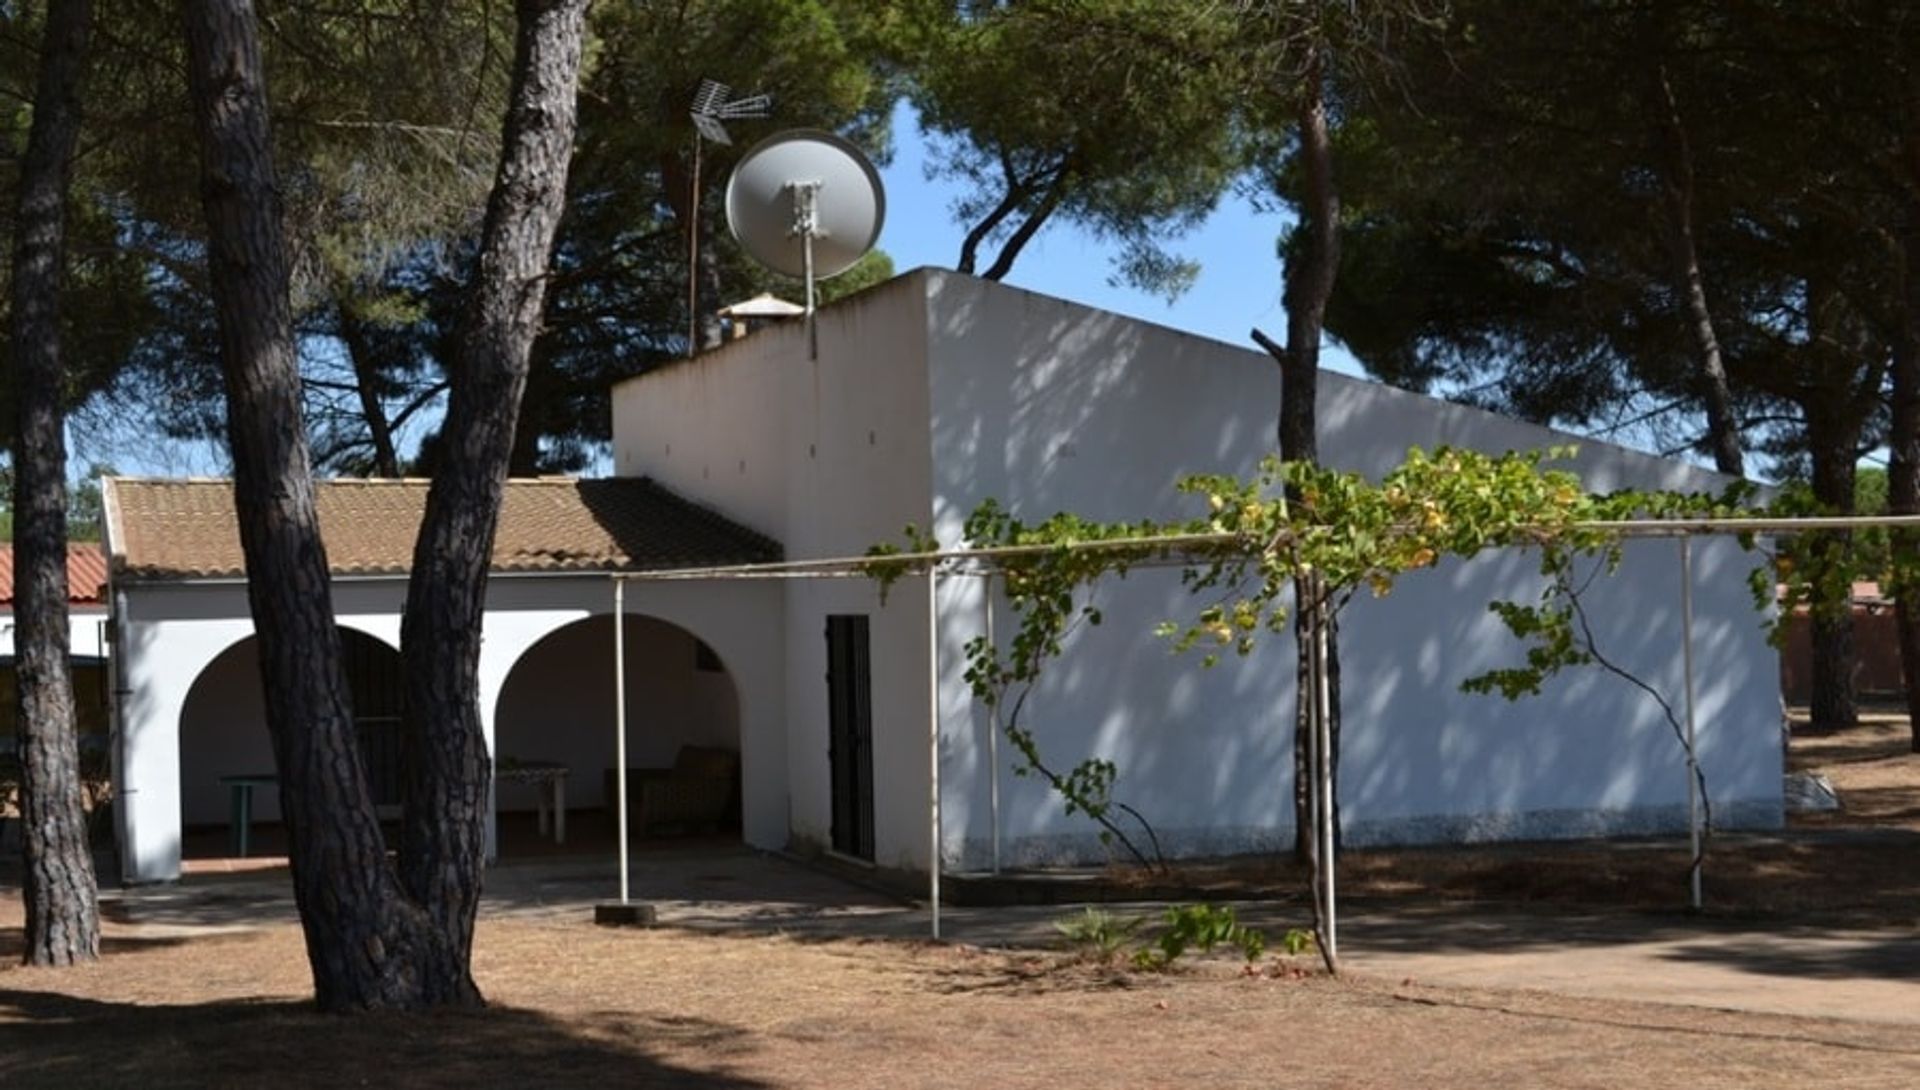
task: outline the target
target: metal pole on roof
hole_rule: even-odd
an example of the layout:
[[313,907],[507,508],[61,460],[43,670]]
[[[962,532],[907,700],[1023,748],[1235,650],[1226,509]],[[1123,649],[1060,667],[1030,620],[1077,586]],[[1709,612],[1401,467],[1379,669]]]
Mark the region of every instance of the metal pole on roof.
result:
[[630,873],[628,817],[628,782],[626,748],[627,725],[626,718],[626,677],[624,647],[624,580],[616,578],[614,582],[613,622],[614,626],[615,738],[617,815],[617,838],[619,858],[620,903],[628,905],[630,897]]
[[1691,537],[1682,536],[1679,543],[1680,556],[1685,712],[1685,738],[1688,809],[1691,854],[1690,875],[1690,904],[1695,911],[1703,907],[1702,882],[1702,830],[1696,738],[1695,676],[1692,632],[1693,622],[1693,585]]
[[696,127],[694,140],[688,203],[689,245],[688,297],[689,303],[689,339],[686,358],[694,358],[700,349],[699,324],[700,318],[698,302],[699,267],[698,263],[699,243],[699,224],[701,193],[700,184],[702,138],[700,130]]
[[927,570],[927,629],[929,726],[928,730],[930,787],[929,798],[929,894],[931,937],[936,940],[941,939],[941,905],[940,901],[941,851],[940,771],[939,754],[940,730],[940,707],[937,608],[938,569],[930,563]]

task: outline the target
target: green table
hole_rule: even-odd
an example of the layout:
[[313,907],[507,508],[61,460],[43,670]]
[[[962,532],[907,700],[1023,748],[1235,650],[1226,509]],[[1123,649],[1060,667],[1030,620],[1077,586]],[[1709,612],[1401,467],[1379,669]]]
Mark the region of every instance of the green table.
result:
[[253,789],[257,787],[277,787],[277,776],[273,774],[240,774],[221,777],[220,782],[230,790],[229,851],[238,858],[249,855]]

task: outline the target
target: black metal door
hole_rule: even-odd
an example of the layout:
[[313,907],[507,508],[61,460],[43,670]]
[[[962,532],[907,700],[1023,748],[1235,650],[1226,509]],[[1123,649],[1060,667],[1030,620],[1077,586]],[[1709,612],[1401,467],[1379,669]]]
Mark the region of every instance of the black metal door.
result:
[[834,851],[870,861],[874,856],[870,650],[868,617],[864,615],[830,615],[827,619],[830,769],[832,808],[831,840]]
[[342,647],[361,753],[376,808],[389,813],[397,812],[402,802],[404,765],[403,726],[403,684],[400,655],[382,642],[353,630],[341,629]]

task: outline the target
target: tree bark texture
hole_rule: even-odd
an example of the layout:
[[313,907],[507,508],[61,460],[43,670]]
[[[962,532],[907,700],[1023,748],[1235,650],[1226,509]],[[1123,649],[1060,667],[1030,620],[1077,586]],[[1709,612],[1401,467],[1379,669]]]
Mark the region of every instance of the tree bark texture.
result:
[[315,511],[289,307],[287,268],[255,14],[250,0],[190,0],[183,7],[193,113],[202,157],[202,198],[208,229],[208,256],[226,390],[238,528],[249,575],[248,593],[260,654],[267,716],[289,836],[293,884],[320,1007],[333,1010],[410,1006],[476,996],[455,951],[405,898],[387,857],[356,740],[330,592],[330,577]]
[[[1319,343],[1336,274],[1340,268],[1340,197],[1332,179],[1332,138],[1327,117],[1324,62],[1315,58],[1304,78],[1298,116],[1303,187],[1300,196],[1300,227],[1307,241],[1286,256],[1286,342],[1283,346],[1256,329],[1252,337],[1281,366],[1281,412],[1278,419],[1282,462],[1319,462],[1319,427],[1315,418],[1315,402],[1319,396]],[[1309,766],[1310,693],[1313,682],[1313,649],[1304,604],[1325,596],[1325,585],[1315,576],[1294,580],[1294,679],[1298,696],[1294,702],[1294,859],[1309,865],[1317,860]],[[1338,846],[1340,779],[1340,625],[1330,610],[1327,614],[1327,680],[1334,803],[1334,844]],[[1300,495],[1288,488],[1288,503],[1299,503]]]
[[552,369],[532,362],[516,422],[515,434],[509,458],[508,477],[536,476],[542,472],[540,443],[543,421],[551,419],[550,403],[556,396],[554,390],[560,379]]
[[[1850,601],[1828,602],[1815,597],[1811,619],[1811,727],[1817,731],[1834,731],[1852,727],[1857,721],[1855,670],[1857,655],[1854,643]],[[1855,509],[1855,485],[1861,418],[1838,405],[1829,407],[1810,406],[1808,432],[1814,497],[1828,510],[1849,514]],[[1852,534],[1837,530],[1833,536],[1844,539]]]
[[[1278,421],[1280,457],[1287,462],[1318,463],[1316,407],[1319,352],[1326,307],[1333,290],[1340,257],[1338,195],[1333,176],[1333,156],[1325,91],[1324,54],[1316,54],[1302,80],[1298,125],[1303,186],[1298,214],[1305,242],[1287,256],[1283,297],[1288,320],[1286,348],[1278,357],[1283,381]],[[1322,581],[1315,575],[1296,580],[1295,642],[1298,649],[1294,752],[1295,857],[1310,864],[1316,857],[1308,768],[1312,648],[1304,603],[1317,601],[1326,594]],[[1338,760],[1341,717],[1338,658],[1338,626],[1329,611],[1327,631],[1330,755],[1335,770],[1333,815],[1338,830]]]
[[552,244],[563,207],[574,132],[587,0],[520,0],[515,60],[498,172],[487,209],[476,267],[457,338],[441,452],[416,545],[402,628],[408,724],[401,871],[407,891],[468,963],[480,890],[491,769],[477,702],[480,641],[491,552],[533,343],[539,331]]
[[68,646],[67,499],[59,309],[64,257],[64,222],[73,153],[80,124],[80,86],[87,64],[91,12],[89,0],[55,0],[48,8],[30,134],[22,163],[11,284],[11,343],[16,411],[14,450],[15,652],[24,862],[25,964],[53,966],[95,960],[99,951],[97,887],[83,805]]
[[[1892,362],[1889,440],[1888,513],[1895,515],[1920,514],[1920,188],[1920,153],[1920,117],[1910,116],[1902,150],[1909,188],[1900,229],[1901,257],[1901,317]],[[1912,600],[1920,588],[1901,578],[1895,585],[1897,629],[1906,703],[1910,713],[1910,751],[1920,754],[1920,603]],[[1920,542],[1912,531],[1895,532],[1891,538],[1900,571],[1908,570],[1919,560]]]
[[1663,163],[1662,175],[1667,244],[1676,294],[1682,300],[1687,331],[1694,348],[1697,387],[1707,420],[1709,445],[1718,471],[1739,478],[1745,475],[1739,423],[1733,409],[1731,389],[1706,290],[1694,224],[1695,176],[1691,144],[1666,69],[1661,65],[1655,76],[1654,125]]
[[354,303],[342,299],[337,306],[340,338],[346,349],[355,379],[357,398],[372,448],[375,475],[384,478],[400,478],[401,472],[392,427],[378,393],[380,377],[371,337]]
[[970,275],[975,273],[979,247],[990,234],[1029,197],[1031,191],[1029,185],[1017,175],[1010,160],[1003,153],[1001,161],[1007,189],[1001,200],[980,219],[963,237],[956,271]]
[[1071,183],[1071,170],[1063,166],[1039,202],[1002,246],[993,264],[982,274],[982,278],[991,281],[1001,281],[1011,270],[1020,253],[1057,209]]

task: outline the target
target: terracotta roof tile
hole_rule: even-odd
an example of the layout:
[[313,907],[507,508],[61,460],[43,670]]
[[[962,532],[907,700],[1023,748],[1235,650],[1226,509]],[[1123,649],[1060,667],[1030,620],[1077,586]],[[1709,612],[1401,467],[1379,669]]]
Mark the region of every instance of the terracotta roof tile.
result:
[[[497,572],[644,570],[776,560],[781,555],[777,543],[644,479],[537,478],[507,482],[491,568]],[[114,479],[110,480],[107,507],[116,573],[136,581],[241,576],[245,570],[233,509],[232,482],[222,479]],[[315,500],[331,568],[335,574],[406,574],[430,482],[423,480],[337,480],[318,483]]]
[[[98,604],[102,602],[101,590],[107,580],[106,556],[100,545],[89,543],[69,543],[67,548],[68,598],[70,604]],[[0,544],[0,605],[12,608],[15,592],[14,569],[14,547],[10,544]]]

